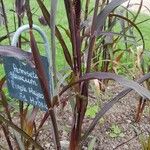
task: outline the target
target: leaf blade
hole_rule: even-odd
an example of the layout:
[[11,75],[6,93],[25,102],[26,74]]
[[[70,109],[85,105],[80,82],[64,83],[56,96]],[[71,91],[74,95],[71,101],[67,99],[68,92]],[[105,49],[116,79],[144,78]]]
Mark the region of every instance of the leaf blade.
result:
[[[118,94],[118,95],[113,98],[107,103],[105,104],[101,110],[102,111],[99,111],[96,115],[96,116],[93,120],[89,127],[85,133],[82,137],[81,142],[81,144],[83,144],[88,136],[93,130],[97,123],[104,115],[110,108],[113,108],[111,107],[119,101],[119,100],[133,90],[129,88],[128,88],[126,89],[125,89]],[[137,82],[141,84],[141,83],[150,78],[150,73],[148,73],[145,75],[137,81]]]

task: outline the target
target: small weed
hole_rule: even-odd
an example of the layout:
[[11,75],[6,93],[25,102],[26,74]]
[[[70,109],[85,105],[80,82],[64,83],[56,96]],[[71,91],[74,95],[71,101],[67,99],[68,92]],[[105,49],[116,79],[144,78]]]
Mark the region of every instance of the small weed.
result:
[[92,106],[91,105],[88,109],[87,107],[86,115],[87,117],[94,118],[96,114],[98,111],[98,106],[96,105]]
[[141,135],[140,140],[142,146],[142,150],[150,150],[150,136],[146,138],[147,137],[142,136]]
[[118,125],[113,124],[110,129],[109,136],[113,138],[122,137],[124,137],[125,136],[121,129]]
[[94,136],[88,145],[88,150],[93,150],[95,146],[96,142],[96,136],[95,138]]

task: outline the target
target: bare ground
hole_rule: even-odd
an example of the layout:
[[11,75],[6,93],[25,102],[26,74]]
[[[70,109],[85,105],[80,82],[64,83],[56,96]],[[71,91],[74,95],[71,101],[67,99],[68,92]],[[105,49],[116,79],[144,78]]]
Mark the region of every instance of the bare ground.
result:
[[[92,133],[88,138],[82,149],[87,150],[88,145],[91,140],[95,137],[96,141],[94,148],[94,150],[141,150],[142,148],[141,144],[142,140],[141,139],[142,137],[147,138],[150,131],[150,110],[148,102],[147,104],[144,113],[140,122],[135,124],[135,120],[136,108],[138,103],[137,98],[138,100],[138,93],[132,92],[126,96],[118,102],[106,113],[101,121],[97,125],[94,129]],[[57,109],[57,116],[59,132],[60,132],[61,142],[64,146],[63,150],[68,150],[69,133],[71,129],[72,115],[71,108],[69,104],[62,110],[59,106]],[[49,119],[45,124],[40,132],[39,139],[38,137],[38,142],[43,146],[45,150],[54,150],[53,137],[51,124]],[[105,93],[101,95],[98,99],[91,98],[89,104],[90,105],[98,105],[102,107],[106,103],[120,91],[123,89],[121,86],[113,83],[110,83]],[[114,138],[110,136],[112,124],[118,126],[124,136],[120,137],[120,134]],[[0,146],[2,146],[0,149],[5,150],[9,149],[2,131],[1,129],[0,136]],[[84,121],[83,132],[88,128],[93,118],[87,116]],[[40,112],[37,118],[37,122],[38,124],[44,112]],[[15,114],[14,117],[15,123],[18,122],[18,114]]]

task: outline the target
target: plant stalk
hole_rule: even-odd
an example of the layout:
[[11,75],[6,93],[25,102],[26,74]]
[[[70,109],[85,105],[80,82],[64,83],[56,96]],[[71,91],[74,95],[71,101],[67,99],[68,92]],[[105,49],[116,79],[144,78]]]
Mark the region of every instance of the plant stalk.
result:
[[3,0],[1,0],[2,11],[4,18],[5,26],[8,37],[9,45],[11,45],[11,41],[9,32],[8,23],[7,17],[4,4]]

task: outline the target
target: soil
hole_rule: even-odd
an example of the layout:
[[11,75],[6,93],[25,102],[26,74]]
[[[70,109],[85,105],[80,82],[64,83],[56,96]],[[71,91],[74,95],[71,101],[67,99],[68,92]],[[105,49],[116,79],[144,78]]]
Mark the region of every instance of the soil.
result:
[[[149,104],[147,103],[143,114],[140,122],[135,124],[135,119],[136,109],[138,102],[138,93],[132,92],[126,96],[114,105],[104,116],[98,124],[94,129],[92,133],[88,138],[87,142],[84,145],[82,149],[87,150],[88,145],[94,137],[96,141],[94,148],[96,150],[142,150],[142,137],[147,138],[150,132],[150,113]],[[67,150],[68,143],[69,139],[69,132],[71,128],[72,116],[71,108],[69,104],[62,110],[59,106],[57,109],[57,116],[58,126],[61,138],[61,143],[64,148],[62,149]],[[90,106],[96,105],[101,107],[119,92],[124,88],[114,82],[110,82],[105,92],[100,94],[97,98],[92,96],[89,101]],[[38,137],[38,142],[43,146],[45,150],[54,150],[54,147],[50,120],[45,123],[45,124],[40,132],[39,139]],[[116,137],[111,137],[109,134],[113,132],[111,129],[113,125],[117,126],[121,131]],[[92,121],[92,117],[86,116],[83,127],[83,131],[84,133]],[[0,145],[4,148],[0,148],[1,149],[8,149],[4,136],[2,132],[0,132]],[[38,123],[44,113],[43,112],[39,112],[36,123],[37,121]],[[16,113],[14,119],[16,123],[18,113]],[[119,137],[122,133],[124,137]],[[94,94],[93,91],[91,91],[91,94]],[[94,86],[92,83],[92,87]]]

